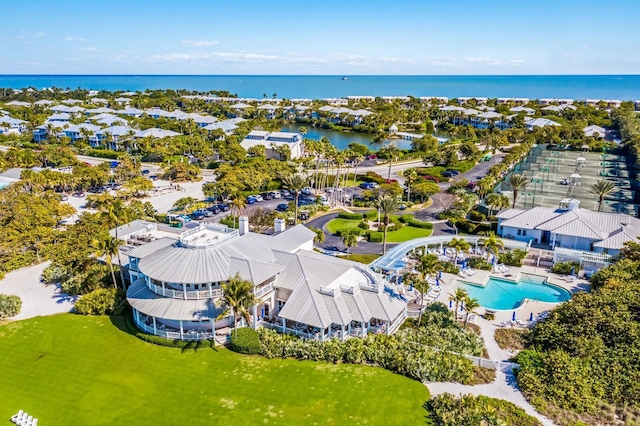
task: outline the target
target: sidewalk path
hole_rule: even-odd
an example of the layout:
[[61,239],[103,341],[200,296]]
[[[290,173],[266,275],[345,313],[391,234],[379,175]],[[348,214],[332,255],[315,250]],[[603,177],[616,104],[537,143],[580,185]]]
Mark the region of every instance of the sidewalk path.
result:
[[42,316],[68,312],[73,308],[74,299],[67,295],[60,293],[59,288],[54,285],[45,285],[40,280],[43,270],[49,265],[49,261],[38,265],[23,268],[9,273],[0,282],[0,293],[19,296],[22,300],[22,305],[21,312],[16,316],[9,319],[20,320],[38,316]]

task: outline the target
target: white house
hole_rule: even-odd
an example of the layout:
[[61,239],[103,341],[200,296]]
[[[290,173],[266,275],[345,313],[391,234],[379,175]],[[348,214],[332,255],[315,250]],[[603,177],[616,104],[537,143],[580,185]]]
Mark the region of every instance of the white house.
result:
[[560,124],[552,120],[544,118],[531,118],[533,119],[525,120],[525,122],[524,122],[527,127],[528,130],[535,130],[533,129],[537,127],[540,128],[550,126],[561,126]]
[[303,137],[300,133],[286,132],[276,132],[258,131],[254,130],[247,135],[245,139],[241,142],[241,146],[246,150],[258,145],[263,145],[266,149],[267,158],[280,158],[276,148],[285,145],[289,147],[291,159],[301,158],[304,154]]
[[586,137],[604,138],[606,133],[606,130],[602,127],[595,125],[591,125],[584,128],[583,127],[583,132]]
[[536,207],[524,210],[518,209],[509,209],[498,213],[498,235],[504,238],[547,245],[553,248],[560,247],[584,251],[605,252],[613,255],[617,254],[622,247],[624,242],[637,240],[640,235],[640,219],[625,214],[596,212],[579,208],[578,200],[564,200],[563,206],[557,209],[541,207]]
[[379,275],[359,264],[312,251],[314,233],[302,225],[286,230],[283,219],[276,219],[274,236],[249,232],[248,217],[242,216],[238,230],[217,224],[203,224],[183,232],[162,224],[136,221],[118,228],[118,237],[128,242],[122,251],[128,258],[126,265],[132,285],[127,289],[127,299],[133,310],[134,323],[148,333],[172,339],[195,340],[216,338],[216,332],[225,335],[233,324],[230,317],[217,319],[223,310],[221,285],[236,275],[252,284],[254,293],[260,302],[251,308],[250,326],[254,328],[265,327],[311,339],[324,340],[331,338],[363,337],[369,333],[394,333],[406,318],[406,301]]

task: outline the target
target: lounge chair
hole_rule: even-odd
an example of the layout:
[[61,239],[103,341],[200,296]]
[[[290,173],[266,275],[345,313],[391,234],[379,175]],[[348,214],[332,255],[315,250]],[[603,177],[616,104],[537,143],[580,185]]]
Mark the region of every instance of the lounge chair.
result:
[[461,277],[466,278],[469,276],[462,271],[460,271],[456,274]]
[[470,276],[475,274],[476,272],[476,271],[470,268],[466,268],[465,270],[464,268],[464,272],[468,275]]
[[510,321],[503,321],[499,323],[500,327],[506,327],[511,324]]
[[573,275],[567,275],[569,276],[565,276],[567,277],[565,278],[567,282],[573,282],[577,280],[577,276]]
[[21,422],[24,412],[23,410],[19,410],[19,412],[11,417],[11,422],[16,423]]

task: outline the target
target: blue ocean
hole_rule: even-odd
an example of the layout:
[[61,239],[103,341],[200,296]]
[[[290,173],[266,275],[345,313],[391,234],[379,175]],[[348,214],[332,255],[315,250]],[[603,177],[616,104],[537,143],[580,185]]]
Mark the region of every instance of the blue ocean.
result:
[[514,76],[296,76],[188,75],[0,75],[0,88],[20,88],[33,87],[39,89],[50,87],[107,90],[142,91],[148,89],[181,89],[198,91],[225,90],[242,97],[260,98],[264,97],[293,98],[320,98],[364,95],[371,96],[445,96],[451,98],[465,96],[499,97],[558,98],[587,99],[587,98],[633,100],[640,100],[640,75]]

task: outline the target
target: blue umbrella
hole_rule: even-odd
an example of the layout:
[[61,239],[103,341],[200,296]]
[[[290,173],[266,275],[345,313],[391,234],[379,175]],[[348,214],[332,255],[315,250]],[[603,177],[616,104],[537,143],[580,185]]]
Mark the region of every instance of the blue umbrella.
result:
[[442,271],[439,271],[438,274],[438,278],[442,278]]
[[570,275],[574,275],[575,271],[575,269],[576,268],[572,267]]
[[410,285],[410,292],[414,291],[413,290],[413,282],[411,282]]
[[461,302],[460,309],[460,311],[463,311],[464,307],[464,302]]
[[463,261],[463,269],[466,269],[467,268],[467,264],[468,260],[465,258]]
[[533,317],[533,313],[531,313],[529,319],[530,322],[533,321],[534,315]]
[[446,255],[447,253],[446,247],[444,247],[443,250],[443,254]]
[[494,255],[492,258],[491,264],[493,265],[491,266],[495,266],[496,259]]
[[436,286],[439,286],[440,285],[439,280],[440,279],[436,277]]
[[265,310],[264,305],[261,310],[261,317],[264,317],[265,315]]
[[514,310],[512,317],[512,321],[515,321],[516,319],[516,313]]
[[452,308],[452,300],[450,300],[449,307],[450,308]]

